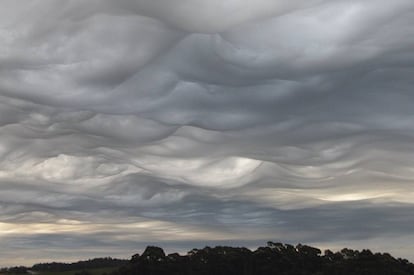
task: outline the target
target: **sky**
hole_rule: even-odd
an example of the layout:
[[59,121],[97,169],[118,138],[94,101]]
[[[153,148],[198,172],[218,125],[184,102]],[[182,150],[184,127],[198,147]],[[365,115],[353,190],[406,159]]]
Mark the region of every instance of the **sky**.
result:
[[0,0],[0,254],[0,267],[49,261],[68,261],[104,256],[128,258],[148,245],[160,245],[170,252],[221,244],[254,247],[273,241],[296,244],[303,243],[336,250],[345,247],[358,249],[367,248],[414,260],[414,14],[414,0],[254,0],[65,0]]

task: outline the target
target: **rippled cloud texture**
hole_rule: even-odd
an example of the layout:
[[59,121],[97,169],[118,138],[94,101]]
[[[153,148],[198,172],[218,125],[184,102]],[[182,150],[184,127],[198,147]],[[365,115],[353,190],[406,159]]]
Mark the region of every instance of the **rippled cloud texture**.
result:
[[108,255],[128,257],[150,243],[182,251],[207,244],[262,245],[268,240],[309,243],[325,247],[368,247],[413,259],[414,205],[414,2],[410,0],[329,1],[325,0],[225,0],[66,0],[0,0],[0,262],[7,265],[49,260],[66,260]]

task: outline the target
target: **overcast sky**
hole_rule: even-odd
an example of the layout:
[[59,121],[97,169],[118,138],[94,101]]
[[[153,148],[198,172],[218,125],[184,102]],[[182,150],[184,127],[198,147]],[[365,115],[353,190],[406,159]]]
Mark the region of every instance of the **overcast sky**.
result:
[[169,251],[187,251],[194,247],[222,244],[256,247],[269,241],[312,244],[324,248],[369,248],[414,260],[414,0],[253,0],[65,0],[0,0],[0,266],[56,260],[73,260],[101,256],[129,257],[149,244],[161,245]]

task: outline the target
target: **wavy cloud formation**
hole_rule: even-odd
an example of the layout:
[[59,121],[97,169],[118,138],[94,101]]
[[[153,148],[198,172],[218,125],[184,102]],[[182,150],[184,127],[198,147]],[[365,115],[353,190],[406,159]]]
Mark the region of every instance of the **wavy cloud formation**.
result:
[[248,4],[243,1],[160,0],[80,1],[27,0],[24,5],[10,0],[3,0],[0,15],[0,186],[0,265],[10,265],[55,259],[66,260],[103,255],[127,257],[150,242],[183,251],[196,246],[221,243],[254,246],[269,240],[312,243],[327,247],[368,246],[414,260],[408,240],[413,240],[413,206],[414,94],[414,3],[410,0],[273,1],[259,0]]

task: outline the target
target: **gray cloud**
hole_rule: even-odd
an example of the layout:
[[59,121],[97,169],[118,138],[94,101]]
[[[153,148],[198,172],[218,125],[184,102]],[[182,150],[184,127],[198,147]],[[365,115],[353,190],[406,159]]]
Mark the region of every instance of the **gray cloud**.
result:
[[4,251],[0,265],[27,263],[48,259],[67,260],[75,258],[67,250],[74,249],[87,258],[104,254],[127,257],[150,242],[182,251],[197,246],[218,243],[257,246],[271,239],[292,242],[308,242],[326,247],[366,246],[414,259],[406,240],[412,240],[413,155],[414,144],[413,103],[413,44],[414,5],[411,0],[383,1],[276,1],[261,0],[254,3],[187,0],[167,1],[68,1],[64,3],[32,0],[21,5],[5,0],[0,15],[0,241]]

